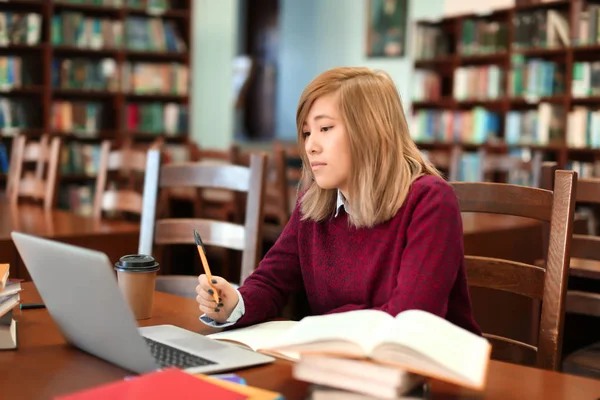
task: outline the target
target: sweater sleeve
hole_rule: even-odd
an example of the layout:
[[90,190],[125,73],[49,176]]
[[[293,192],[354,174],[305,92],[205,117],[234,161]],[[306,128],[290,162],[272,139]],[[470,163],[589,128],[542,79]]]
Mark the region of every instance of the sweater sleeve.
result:
[[[455,283],[459,270],[464,267],[464,258],[462,221],[457,199],[452,187],[443,181],[419,189],[412,200],[413,204],[406,204],[413,209],[411,219],[407,228],[407,239],[402,255],[396,286],[387,302],[371,309],[382,310],[394,316],[403,311],[410,309],[420,309],[442,317],[446,316],[451,291]],[[354,304],[348,304],[331,311],[333,313],[349,311],[366,307]]]
[[277,240],[259,264],[258,268],[247,278],[239,289],[243,299],[245,308],[244,314],[233,327],[238,327],[255,324],[279,317],[291,293],[304,289],[298,253],[298,230],[300,223],[300,214],[298,202],[288,222]]

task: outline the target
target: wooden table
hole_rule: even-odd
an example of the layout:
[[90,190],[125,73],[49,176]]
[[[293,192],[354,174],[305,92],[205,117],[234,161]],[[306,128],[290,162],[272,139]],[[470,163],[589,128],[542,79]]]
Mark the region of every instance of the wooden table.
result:
[[[0,352],[0,387],[2,398],[13,399],[46,399],[59,395],[122,379],[131,373],[66,344],[46,310],[15,310],[14,315],[18,321],[18,333],[19,349]],[[596,399],[600,397],[600,381],[499,362],[491,361],[487,387],[483,393],[475,392],[436,381],[432,382],[432,398],[457,399],[475,398],[504,400],[512,398],[549,400],[556,399]],[[283,393],[287,399],[304,399],[308,384],[294,380],[291,374],[292,363],[278,359],[274,364],[236,371],[247,380],[248,384]],[[172,324],[205,334],[213,331],[198,321],[199,312],[194,300],[157,292],[153,316],[150,320],[142,321],[140,325]],[[27,282],[22,297],[22,302],[37,302],[41,299],[32,283]]]
[[56,209],[45,213],[42,208],[38,206],[25,204],[14,207],[0,200],[0,263],[8,261],[11,265],[10,277],[17,278],[30,279],[28,274],[19,256],[10,236],[11,231],[18,231],[101,251],[107,254],[110,260],[114,262],[123,255],[137,252],[139,236],[139,223],[113,220],[103,220],[99,221],[73,213]]

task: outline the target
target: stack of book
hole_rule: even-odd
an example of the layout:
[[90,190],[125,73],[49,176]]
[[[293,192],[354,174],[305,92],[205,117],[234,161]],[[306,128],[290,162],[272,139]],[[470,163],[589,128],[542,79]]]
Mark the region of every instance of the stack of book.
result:
[[231,330],[210,335],[214,339],[238,343],[253,350],[294,361],[293,375],[296,379],[311,383],[311,398],[315,400],[350,399],[405,399],[426,398],[429,379],[439,380],[474,390],[481,390],[485,388],[488,366],[491,353],[491,345],[486,339],[463,329],[438,316],[419,310],[407,310],[394,317],[385,312],[377,310],[358,310],[328,315],[307,317],[298,322],[290,321],[274,321],[236,330]]
[[17,349],[17,337],[16,326],[17,322],[13,318],[13,308],[20,303],[20,296],[21,286],[20,281],[13,280],[9,280],[9,264],[0,264],[0,350]]

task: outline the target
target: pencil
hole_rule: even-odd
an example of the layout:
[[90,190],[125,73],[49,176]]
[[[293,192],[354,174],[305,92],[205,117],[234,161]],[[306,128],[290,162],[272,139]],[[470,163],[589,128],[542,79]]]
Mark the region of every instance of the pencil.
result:
[[219,304],[219,299],[218,292],[216,288],[212,282],[212,276],[206,257],[206,253],[205,248],[202,242],[199,234],[197,230],[194,230],[194,234],[195,240],[197,246],[198,252],[202,262],[204,271],[207,277],[209,285],[213,288],[213,297],[216,303]]

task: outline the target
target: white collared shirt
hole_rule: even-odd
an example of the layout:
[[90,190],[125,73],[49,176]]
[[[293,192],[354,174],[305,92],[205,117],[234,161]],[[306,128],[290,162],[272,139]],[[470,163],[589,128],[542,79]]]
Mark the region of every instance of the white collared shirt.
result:
[[343,207],[345,212],[348,213],[349,207],[347,206],[345,198],[340,190],[338,188],[337,193],[337,197],[336,208],[335,212],[334,217],[337,217],[339,213],[340,207]]

